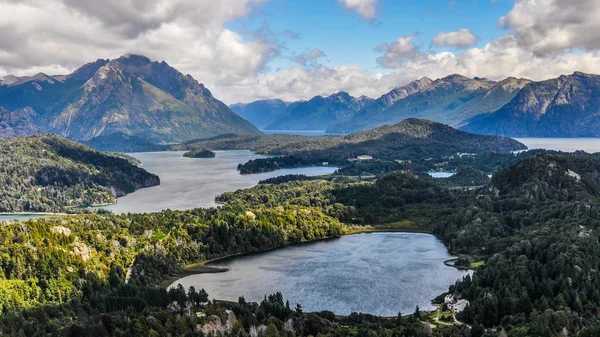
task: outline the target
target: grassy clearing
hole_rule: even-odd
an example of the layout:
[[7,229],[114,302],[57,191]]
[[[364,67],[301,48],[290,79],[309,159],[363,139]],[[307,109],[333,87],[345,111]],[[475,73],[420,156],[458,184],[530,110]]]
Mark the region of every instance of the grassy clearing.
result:
[[396,229],[405,229],[410,228],[414,225],[413,221],[409,220],[405,219],[407,220],[403,220],[395,222],[379,225],[378,224],[377,228]]
[[155,240],[159,241],[167,237],[168,235],[164,233],[160,232],[157,232],[152,235],[152,239]]
[[477,262],[473,262],[470,264],[470,268],[472,269],[476,269],[480,267],[486,263],[483,261],[475,261]]

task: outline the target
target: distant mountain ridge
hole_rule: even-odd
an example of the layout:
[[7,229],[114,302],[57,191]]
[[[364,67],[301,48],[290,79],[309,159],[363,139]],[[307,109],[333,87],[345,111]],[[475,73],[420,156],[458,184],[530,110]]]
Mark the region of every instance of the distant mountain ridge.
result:
[[347,93],[342,91],[326,97],[320,96],[316,96],[307,101],[302,101],[291,103],[287,108],[285,112],[280,114],[272,123],[264,128],[267,130],[318,130],[325,129],[333,124],[346,121],[353,117],[356,112],[371,104],[374,100],[371,98],[364,96],[356,98]]
[[164,62],[153,62],[144,56],[126,55],[114,60],[99,60],[85,65],[69,75],[49,76],[41,73],[30,77],[4,76],[0,82],[0,136],[28,135],[43,132],[52,132],[68,138],[84,141],[102,135],[118,132],[143,138],[153,142],[174,142],[213,136],[230,132],[256,134],[260,133],[252,124],[237,115],[223,103],[216,99],[206,87],[188,75],[184,75]]
[[468,121],[462,129],[466,131],[487,134],[505,135],[516,137],[600,137],[600,76],[576,72],[571,75],[564,75],[557,78],[539,82],[533,82],[526,86],[508,103],[493,113],[474,117]]
[[[326,131],[330,133],[343,134],[373,129],[383,125],[392,125],[408,118],[421,118],[443,123],[468,132],[513,137],[600,137],[600,76],[576,72],[571,75],[563,75],[557,78],[543,81],[534,81],[522,78],[509,77],[500,81],[494,81],[479,77],[471,78],[456,74],[434,80],[424,77],[405,86],[396,88],[376,99],[365,102],[364,107],[353,113],[330,104],[322,97],[303,102],[294,103],[289,106],[303,106],[296,114],[288,112],[281,114],[278,121],[268,127],[274,129],[294,129],[301,130],[330,124]],[[325,117],[336,114],[337,108],[347,121]],[[307,123],[313,127],[306,127]]]
[[495,82],[479,78],[471,79],[458,74],[454,74],[431,82],[427,85],[405,97],[398,100],[388,107],[368,116],[359,115],[342,125],[336,125],[328,129],[329,132],[351,132],[369,129],[387,124],[394,124],[407,118],[423,118],[454,126],[458,126],[464,120],[483,113],[489,112],[485,105],[473,105],[468,108],[464,108],[464,104],[478,97],[484,96],[495,86]]
[[278,117],[285,112],[289,104],[279,99],[268,99],[266,100],[260,100],[249,103],[238,103],[230,105],[230,108],[238,115],[247,120],[260,129],[264,129],[270,125]]
[[395,88],[372,102],[372,104],[366,106],[355,114],[348,122],[342,123],[337,123],[328,128],[327,131],[331,133],[347,133],[347,130],[354,129],[352,125],[357,121],[368,119],[386,109],[398,101],[418,92],[429,86],[433,81],[426,77],[424,77],[403,87]]

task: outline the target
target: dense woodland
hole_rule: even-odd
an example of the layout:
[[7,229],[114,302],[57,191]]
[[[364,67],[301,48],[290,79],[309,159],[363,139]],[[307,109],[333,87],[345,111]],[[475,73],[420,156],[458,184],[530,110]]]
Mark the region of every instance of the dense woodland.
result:
[[[457,317],[474,328],[483,328],[490,337],[502,333],[508,336],[564,336],[568,335],[595,336],[599,334],[600,282],[600,246],[598,240],[600,232],[600,161],[593,156],[578,153],[568,156],[558,156],[543,154],[524,159],[507,169],[498,172],[485,187],[478,189],[445,189],[438,182],[442,179],[430,179],[408,173],[396,173],[378,178],[376,183],[336,184],[330,182],[300,181],[261,186],[251,189],[221,196],[229,202],[250,205],[260,202],[291,204],[305,203],[326,210],[335,202],[341,203],[339,210],[348,208],[350,212],[340,212],[338,218],[345,221],[367,222],[389,228],[400,225],[405,229],[418,228],[436,233],[454,254],[458,254],[468,262],[483,261],[473,275],[450,287],[449,291],[470,301],[470,306]],[[479,171],[465,170],[464,177],[482,177]],[[352,200],[344,199],[344,195],[352,195]]]
[[0,138],[0,212],[64,212],[78,206],[113,203],[117,197],[130,193],[140,188],[160,184],[159,178],[131,163],[132,157],[106,154],[54,135],[39,135],[30,137],[16,138]]
[[[376,174],[398,170],[413,170],[418,171],[455,169],[465,165],[462,160],[462,156],[475,158],[478,154],[496,153],[502,156],[505,161],[515,156],[510,152],[527,149],[524,145],[511,139],[493,136],[483,136],[462,132],[442,124],[420,119],[407,119],[395,125],[380,127],[372,130],[354,133],[343,137],[337,136],[307,137],[292,135],[226,135],[204,140],[193,141],[172,147],[176,149],[203,148],[214,150],[251,150],[262,154],[275,155],[277,157],[254,159],[237,167],[242,174],[260,173],[283,168],[289,168],[313,165],[330,165],[344,167],[349,175]],[[482,160],[478,165],[469,165],[486,172],[490,172],[500,168]],[[372,156],[377,163],[358,163],[353,160],[362,155]],[[511,163],[515,163],[518,159],[514,158]]]
[[184,157],[195,158],[213,158],[217,155],[214,152],[209,150],[200,148],[198,148],[188,151],[183,154]]
[[[345,231],[339,221],[315,209],[293,206],[272,208],[261,207],[250,210],[228,207],[217,209],[198,209],[190,211],[167,211],[150,214],[134,214],[126,216],[102,215],[78,215],[7,223],[0,227],[0,331],[12,336],[55,335],[79,336],[82,331],[87,331],[82,335],[131,335],[140,322],[133,322],[129,319],[149,319],[145,310],[155,311],[156,319],[178,320],[166,307],[172,301],[166,291],[154,287],[168,276],[177,274],[185,264],[228,255],[264,250],[287,244],[338,236]],[[132,335],[145,336],[137,332]]]
[[[468,157],[486,157],[489,165],[508,166],[489,179],[484,171],[468,166],[459,166],[452,178],[438,179],[410,171],[378,172],[376,179],[366,181],[333,175],[324,179],[290,176],[268,179],[254,188],[225,193],[216,198],[225,204],[218,208],[126,215],[90,214],[5,223],[0,226],[0,335],[15,336],[202,336],[217,333],[236,336],[429,336],[467,337],[530,336],[596,336],[600,334],[600,242],[600,158],[580,152],[568,155],[528,152],[520,154],[497,154]],[[449,292],[471,303],[457,318],[462,324],[439,325],[418,310],[391,319],[358,314],[340,318],[329,312],[304,313],[300,305],[286,303],[281,294],[273,294],[259,303],[225,303],[214,301],[202,289],[164,288],[164,280],[180,274],[186,265],[228,255],[266,250],[288,244],[338,236],[361,229],[364,224],[384,229],[418,230],[435,233],[453,253],[461,256],[457,264],[477,267],[475,273],[449,287]],[[112,186],[124,181],[136,188],[130,177],[145,177],[149,174],[121,158],[105,155],[52,136],[26,137],[27,143],[3,140],[6,153],[22,154],[23,161],[5,166],[8,177],[22,177],[31,157],[45,158],[36,162],[48,164],[46,177],[72,177],[75,182]],[[70,188],[67,182],[46,179],[46,186]],[[367,161],[354,163],[353,170],[362,171],[361,165],[376,167]],[[73,175],[61,174],[70,169]]]

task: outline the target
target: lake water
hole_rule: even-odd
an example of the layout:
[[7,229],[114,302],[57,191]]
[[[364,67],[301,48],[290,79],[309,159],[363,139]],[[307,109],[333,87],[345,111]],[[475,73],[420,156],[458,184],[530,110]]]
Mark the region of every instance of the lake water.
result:
[[211,266],[230,268],[227,272],[222,273],[190,275],[177,281],[171,286],[181,283],[186,289],[193,285],[197,289],[204,288],[211,298],[236,301],[241,296],[251,301],[261,301],[265,295],[280,291],[293,307],[299,302],[306,311],[329,310],[341,315],[346,315],[352,312],[360,312],[386,316],[395,316],[399,312],[406,314],[414,312],[416,306],[426,310],[433,309],[431,299],[448,290],[448,286],[469,273],[447,266],[443,262],[451,257],[443,244],[432,235],[415,233],[380,232],[376,233],[351,235],[336,239],[290,246],[267,252],[236,257],[207,264]]
[[569,152],[573,152],[578,150],[582,150],[591,153],[600,152],[600,138],[513,138],[516,140],[524,144],[530,149],[538,149],[555,150]]
[[429,175],[434,178],[447,178],[452,176],[456,173],[452,172],[428,172]]
[[215,196],[228,191],[249,188],[255,185],[261,180],[272,177],[289,174],[304,174],[310,176],[320,175],[333,173],[337,168],[333,167],[313,167],[290,169],[284,169],[266,173],[247,175],[240,175],[237,169],[237,165],[253,159],[264,157],[248,151],[216,151],[216,158],[187,158],[182,156],[183,152],[163,152],[129,153],[134,157],[138,159],[143,163],[142,167],[148,171],[157,174],[161,180],[161,185],[142,189],[123,197],[119,198],[117,204],[101,208],[108,209],[116,213],[124,213],[133,212],[137,213],[161,211],[166,209],[181,210],[203,207],[210,207],[218,205],[214,200]]
[[285,134],[292,135],[311,136],[322,136],[326,134],[325,130],[261,130],[263,133],[268,134]]

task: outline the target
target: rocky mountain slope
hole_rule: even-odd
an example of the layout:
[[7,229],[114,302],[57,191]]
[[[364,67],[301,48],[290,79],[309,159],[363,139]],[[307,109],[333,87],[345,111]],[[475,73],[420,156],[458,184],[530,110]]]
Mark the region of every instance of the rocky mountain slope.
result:
[[455,126],[465,119],[487,111],[475,108],[460,113],[456,111],[461,105],[491,89],[495,83],[485,79],[473,79],[454,74],[434,81],[422,89],[399,100],[387,108],[376,113],[366,116],[358,115],[343,125],[331,127],[328,131],[352,132],[362,130],[366,130],[386,124],[394,124],[406,118],[423,118]]
[[467,121],[462,129],[471,132],[519,137],[600,137],[600,76],[576,72],[574,74],[540,82],[533,82],[526,86],[508,103],[493,113],[475,117]]
[[100,135],[119,132],[144,138],[154,142],[176,142],[234,132],[239,133],[260,133],[254,126],[234,113],[224,104],[215,98],[207,88],[189,75],[184,75],[164,62],[153,62],[144,56],[127,55],[114,60],[101,60],[85,65],[73,73],[65,76],[48,76],[42,73],[31,77],[4,77],[0,83],[0,136],[26,135],[41,132],[52,132],[75,140],[86,140]]
[[389,107],[398,101],[418,92],[430,85],[433,81],[426,77],[424,77],[403,87],[395,88],[389,92],[381,96],[371,104],[366,106],[352,117],[350,121],[342,123],[338,123],[331,126],[326,130],[330,133],[345,133],[349,130],[354,129],[353,125],[362,120],[367,121],[373,116]]

